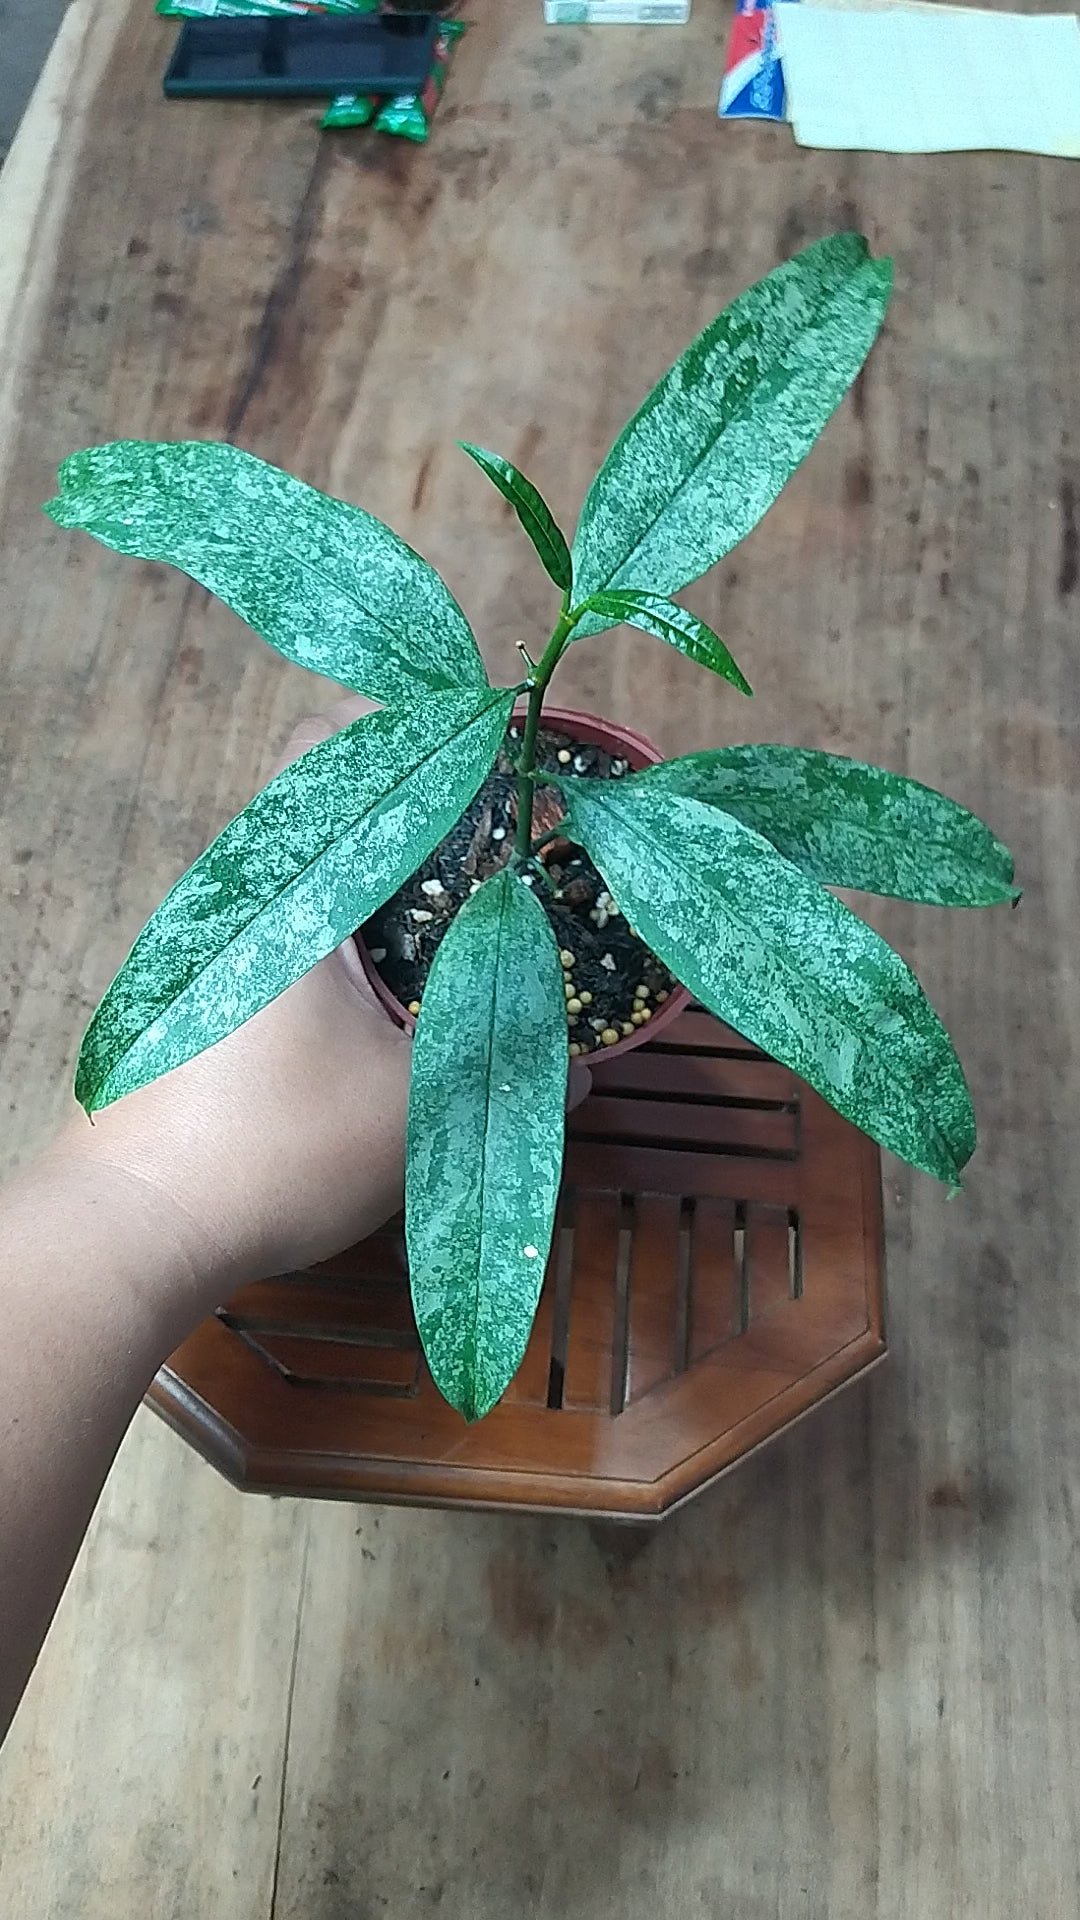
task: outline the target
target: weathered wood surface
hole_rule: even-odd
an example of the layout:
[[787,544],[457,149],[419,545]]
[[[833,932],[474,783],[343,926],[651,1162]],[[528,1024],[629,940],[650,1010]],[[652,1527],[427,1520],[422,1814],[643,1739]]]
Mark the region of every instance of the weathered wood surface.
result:
[[54,531],[36,512],[64,452],[105,436],[225,434],[382,514],[448,572],[501,672],[550,610],[550,595],[508,513],[451,443],[460,434],[519,458],[568,521],[610,434],[673,353],[731,294],[804,239],[852,221],[897,255],[898,295],[870,371],[807,468],[745,547],[690,597],[732,642],[759,692],[753,708],[641,637],[607,636],[573,656],[559,694],[643,724],[666,750],[746,735],[837,747],[903,767],[984,810],[1017,851],[1027,894],[1020,913],[978,917],[879,906],[873,916],[908,951],[958,1037],[982,1119],[983,1144],[962,1200],[889,1170],[892,1357],[869,1389],[833,1404],[630,1558],[604,1555],[577,1524],[248,1503],[144,1418],[126,1447],[0,1774],[0,1911],[22,1916],[324,1920],[443,1911],[477,1920],[710,1913],[762,1920],[1072,1915],[1078,1909],[1077,1182],[1078,432],[1072,286],[1078,241],[1075,169],[1026,157],[868,158],[799,152],[784,129],[719,128],[713,118],[725,11],[700,0],[685,31],[544,33],[538,0],[478,0],[429,149],[317,136],[306,109],[161,105],[156,88],[171,34],[142,0],[78,0],[0,183],[0,468],[4,1158],[12,1164],[56,1121],[81,1024],[135,927],[206,837],[262,776],[289,720],[320,693],[185,582]]

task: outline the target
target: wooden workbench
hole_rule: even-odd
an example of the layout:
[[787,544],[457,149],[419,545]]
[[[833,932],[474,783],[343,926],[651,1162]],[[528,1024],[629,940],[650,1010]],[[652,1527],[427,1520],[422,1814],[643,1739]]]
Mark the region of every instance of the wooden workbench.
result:
[[502,674],[548,611],[548,592],[512,519],[452,441],[466,436],[517,458],[568,522],[612,433],[670,358],[731,295],[809,237],[852,223],[897,257],[897,297],[869,370],[806,468],[754,536],[690,598],[733,644],[759,692],[752,709],[643,637],[609,635],[575,652],[559,695],[641,723],[670,751],[748,734],[854,751],[937,783],[986,814],[1015,851],[1027,893],[1020,913],[977,916],[877,905],[872,918],[908,952],[955,1034],[970,1072],[984,1139],[961,1200],[891,1165],[886,1176],[893,1350],[886,1368],[681,1516],[637,1559],[604,1555],[578,1524],[271,1502],[237,1495],[146,1414],[127,1442],[0,1769],[0,1912],[29,1920],[363,1920],[441,1912],[460,1920],[631,1920],[700,1913],[738,1920],[1052,1920],[1078,1912],[1078,1459],[1080,1059],[1077,868],[1080,684],[1074,166],[1018,156],[850,157],[800,152],[786,130],[716,125],[725,5],[699,0],[689,29],[543,31],[538,0],[478,0],[428,149],[316,131],[309,109],[162,105],[157,88],[173,31],[141,0],[77,0],[0,181],[0,434],[3,1158],[18,1161],[62,1112],[79,1031],[131,935],[203,841],[256,786],[292,717],[324,694],[176,574],[118,559],[39,516],[61,456],[104,437],[227,436],[382,514],[449,575]]

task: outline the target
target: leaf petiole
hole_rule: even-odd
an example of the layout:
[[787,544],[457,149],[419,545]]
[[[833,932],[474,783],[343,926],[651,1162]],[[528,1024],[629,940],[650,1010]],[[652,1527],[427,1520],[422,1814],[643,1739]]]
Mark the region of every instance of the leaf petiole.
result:
[[521,750],[517,763],[518,781],[518,807],[515,847],[516,853],[523,858],[529,855],[531,843],[533,803],[532,777],[535,765],[536,745],[544,697],[551,678],[561,658],[578,615],[578,610],[568,608],[564,597],[564,605],[550,639],[537,665],[530,689]]

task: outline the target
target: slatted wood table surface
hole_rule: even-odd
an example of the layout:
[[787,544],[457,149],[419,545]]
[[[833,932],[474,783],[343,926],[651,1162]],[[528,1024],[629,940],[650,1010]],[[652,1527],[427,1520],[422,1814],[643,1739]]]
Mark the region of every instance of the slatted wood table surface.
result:
[[718,127],[714,108],[728,8],[698,0],[688,29],[545,33],[537,0],[478,0],[427,149],[317,135],[306,109],[161,105],[158,86],[173,32],[144,0],[74,0],[51,68],[0,178],[0,664],[3,1160],[25,1156],[63,1111],[79,1031],[130,937],[173,879],[264,776],[293,717],[324,695],[184,581],[59,534],[37,512],[64,453],[108,436],[226,435],[381,514],[448,574],[501,677],[550,604],[515,524],[452,442],[464,436],[519,460],[568,523],[611,436],[673,354],[734,293],[808,238],[853,223],[897,258],[897,297],[870,368],[816,453],[753,537],[689,597],[732,644],[758,692],[751,706],[642,637],[610,636],[574,650],[559,699],[642,726],[666,752],[740,738],[789,740],[874,758],[942,786],[986,815],[1016,852],[1026,893],[1020,912],[978,917],[876,904],[871,916],[909,955],[957,1038],[979,1111],[983,1141],[961,1199],[888,1165],[889,1361],[669,1521],[634,1561],[599,1551],[581,1523],[242,1496],[149,1414],[135,1423],[0,1769],[0,1912],[43,1920],[210,1914],[226,1920],[354,1920],[362,1916],[646,1920],[658,1912],[775,1920],[1069,1917],[1079,1909],[1077,1608],[1079,1008],[1076,964],[1080,433],[1075,366],[1076,167],[1019,156],[839,156],[798,151],[785,128]]

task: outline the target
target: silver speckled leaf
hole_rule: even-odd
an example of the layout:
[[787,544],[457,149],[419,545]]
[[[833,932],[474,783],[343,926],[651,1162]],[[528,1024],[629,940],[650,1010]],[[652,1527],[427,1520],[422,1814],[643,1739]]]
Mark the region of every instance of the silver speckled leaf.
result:
[[975,1122],[964,1076],[948,1035],[909,968],[883,940],[830,894],[781,857],[766,840],[723,811],[643,784],[560,778],[570,808],[566,831],[587,848],[629,922],[684,984],[721,1018],[810,1083],[841,1114],[908,1162],[953,1185],[975,1147]]
[[[621,586],[673,593],[712,566],[756,525],[815,441],[860,369],[880,328],[892,283],[891,261],[871,259],[861,236],[843,233],[812,245],[745,292],[700,334],[658,384],[615,442],[586,497],[572,550],[575,605],[597,592]],[[590,615],[574,629],[575,640],[602,628],[602,620]]]
[[221,443],[120,441],[76,453],[59,468],[60,495],[44,508],[60,526],[83,529],[122,554],[171,563],[215,594],[289,660],[389,704],[424,691],[486,685],[485,669],[466,618],[438,574],[382,522],[362,510],[324,494],[237,447]]
[[565,593],[571,584],[571,562],[566,540],[542,496],[532,483],[508,459],[461,440],[459,445],[478,465],[513,509],[550,578]]
[[512,870],[505,869],[482,886],[457,914],[438,949],[424,992],[413,1048],[406,1176],[406,1232],[415,1315],[432,1376],[445,1398],[472,1421],[495,1405],[521,1363],[534,1319],[550,1245],[562,1166],[568,1051],[563,975],[550,922],[538,901]]
[[190,1059],[246,1021],[341,943],[396,890],[458,819],[491,768],[514,702],[512,689],[436,694],[409,710],[373,712],[310,750],[283,771],[233,820],[185,874],[147,924],[90,1022],[78,1062],[75,1095],[90,1113]]
[[934,905],[976,907],[1018,900],[1012,856],[979,818],[938,792],[908,778],[834,754],[786,746],[754,744],[701,752],[666,762],[635,778],[634,783],[692,798],[723,809],[766,838],[787,859],[820,882]]
[[611,622],[624,622],[665,641],[699,665],[703,665],[727,680],[748,696],[752,690],[727,647],[706,623],[677,603],[657,594],[623,589],[592,597],[584,606],[601,617],[605,625]]

